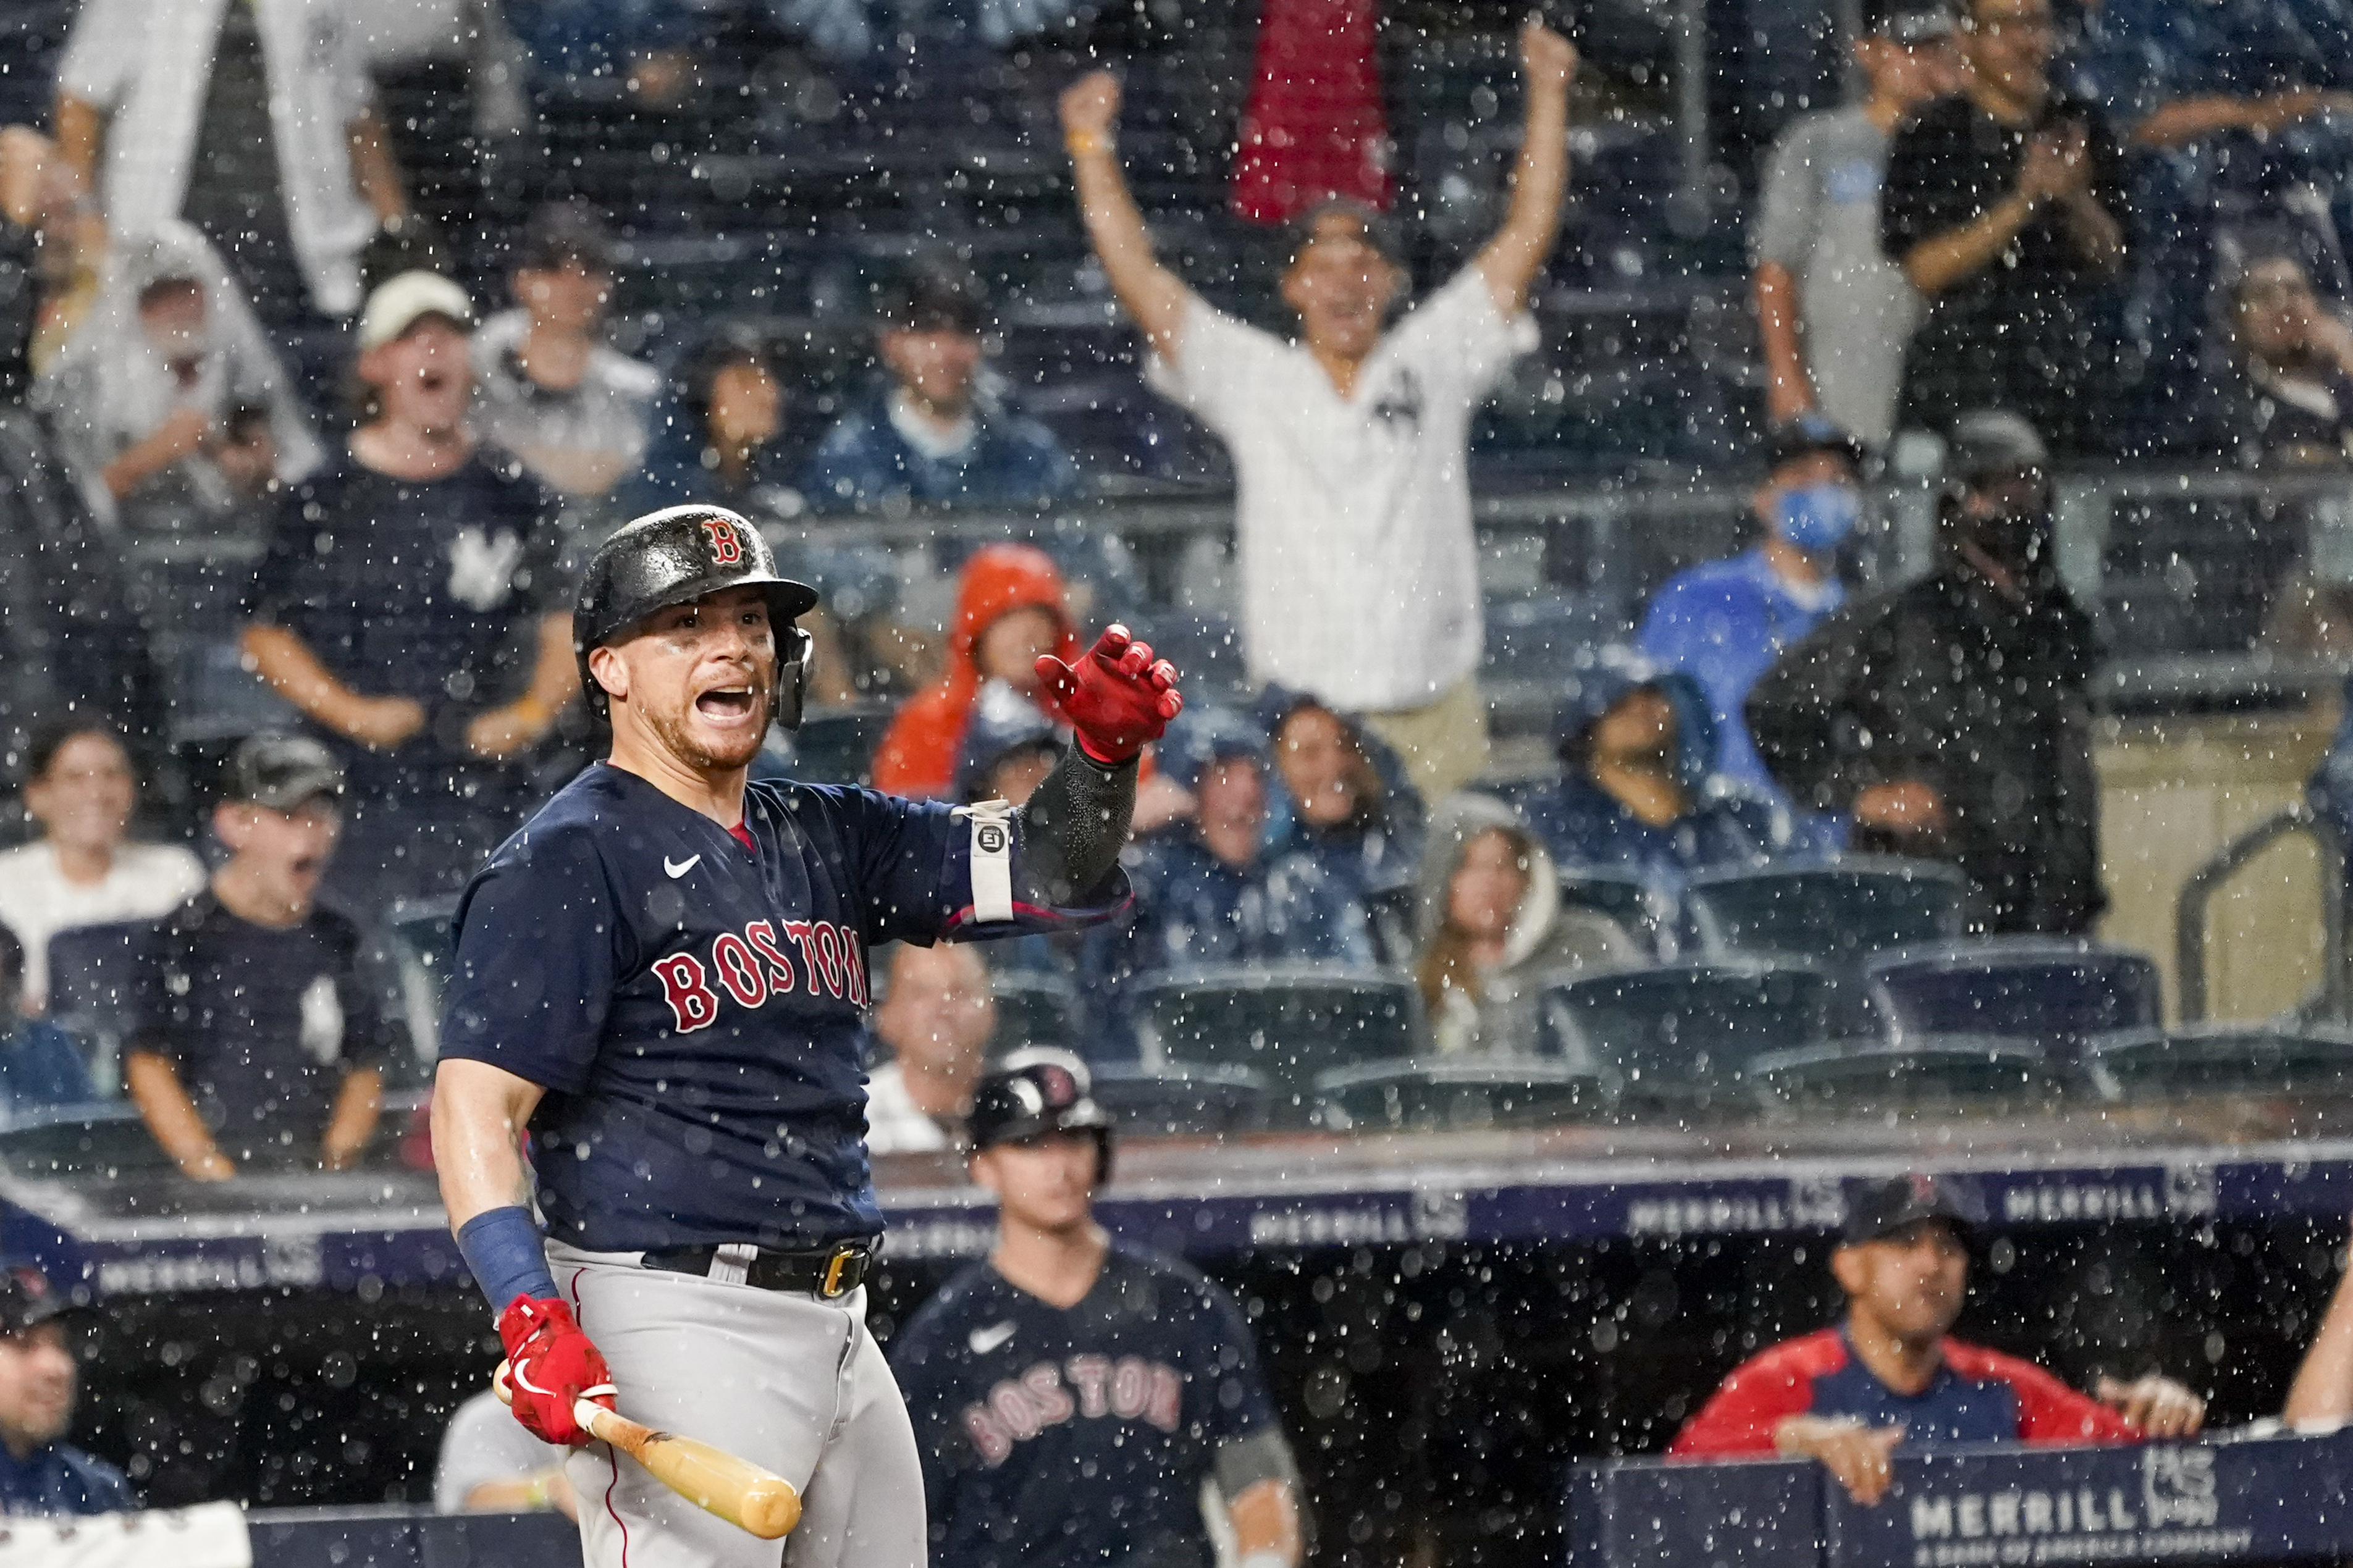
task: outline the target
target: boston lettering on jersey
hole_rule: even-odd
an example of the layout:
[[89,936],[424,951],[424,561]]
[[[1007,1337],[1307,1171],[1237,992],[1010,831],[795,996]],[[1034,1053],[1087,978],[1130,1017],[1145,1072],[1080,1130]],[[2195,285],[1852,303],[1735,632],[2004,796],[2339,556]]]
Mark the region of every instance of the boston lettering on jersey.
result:
[[986,1467],[996,1468],[1011,1455],[1017,1443],[1036,1437],[1045,1429],[1073,1419],[1144,1421],[1166,1433],[1175,1433],[1180,1420],[1183,1383],[1179,1373],[1166,1365],[1133,1355],[1113,1359],[1103,1355],[1081,1353],[1060,1363],[1044,1360],[991,1386],[984,1399],[965,1406],[961,1423]]
[[1224,1446],[1279,1431],[1245,1318],[1231,1298],[1187,1265],[1114,1238],[1093,1286],[1078,1304],[1063,1310],[1018,1289],[984,1262],[963,1271],[907,1322],[890,1351],[923,1455],[934,1568],[1067,1568],[1113,1563],[1210,1568],[1214,1559],[1199,1510],[1200,1489]]
[[[944,804],[909,801],[856,789],[764,781],[746,788],[743,839],[634,775],[602,763],[588,768],[492,856],[462,896],[441,1035],[442,1055],[488,1061],[543,1089],[529,1127],[538,1200],[554,1237],[587,1250],[628,1251],[732,1242],[800,1247],[881,1230],[864,1147],[867,952],[881,942],[1013,934],[1033,923],[975,924],[970,823]],[[1085,919],[1097,911],[1028,911],[1044,920]]]
[[[724,931],[713,940],[705,961],[691,952],[675,953],[650,965],[663,983],[677,1032],[689,1033],[717,1022],[722,991],[743,1008],[756,1008],[796,989],[796,967],[778,941],[777,922],[761,919],[748,922],[741,932]],[[828,994],[862,1006],[869,1002],[866,959],[856,933],[824,921],[788,921],[782,922],[786,935],[802,954],[801,983],[813,992],[821,983]]]

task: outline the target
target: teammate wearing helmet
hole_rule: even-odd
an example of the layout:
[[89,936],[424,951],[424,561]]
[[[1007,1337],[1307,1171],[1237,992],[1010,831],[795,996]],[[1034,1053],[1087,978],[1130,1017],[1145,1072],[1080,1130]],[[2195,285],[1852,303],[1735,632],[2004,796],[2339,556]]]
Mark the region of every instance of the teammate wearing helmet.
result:
[[1023,808],[917,803],[858,789],[746,780],[770,721],[797,722],[810,643],[795,623],[816,595],[776,574],[767,545],[745,520],[716,507],[679,507],[638,519],[607,539],[586,569],[574,621],[585,685],[612,727],[611,753],[561,791],[480,870],[459,901],[432,1120],[443,1196],[470,1268],[497,1311],[515,1415],[539,1437],[576,1449],[566,1464],[591,1568],[777,1563],[779,1552],[692,1506],[585,1436],[573,1414],[581,1396],[702,1438],[782,1476],[801,1490],[805,1511],[786,1550],[792,1565],[908,1568],[924,1559],[918,1459],[903,1405],[864,1321],[861,1283],[881,1231],[863,1140],[866,953],[877,942],[990,937],[1103,918],[1127,897],[1116,859],[1133,805],[1137,753],[1181,707],[1171,669],[1114,626],[1075,666],[1040,662],[1079,742]]
[[908,1322],[892,1352],[922,1451],[933,1568],[1075,1568],[1082,1563],[1206,1568],[1216,1559],[1201,1505],[1204,1481],[1214,1481],[1242,1568],[1293,1568],[1302,1549],[1295,1468],[1258,1367],[1248,1322],[1231,1297],[1184,1263],[1108,1237],[1092,1215],[1092,1194],[1110,1175],[1113,1136],[1080,1058],[1063,1050],[1037,1047],[1014,1053],[979,1084],[970,1119],[970,1173],[998,1199],[997,1242],[988,1259],[960,1273]]

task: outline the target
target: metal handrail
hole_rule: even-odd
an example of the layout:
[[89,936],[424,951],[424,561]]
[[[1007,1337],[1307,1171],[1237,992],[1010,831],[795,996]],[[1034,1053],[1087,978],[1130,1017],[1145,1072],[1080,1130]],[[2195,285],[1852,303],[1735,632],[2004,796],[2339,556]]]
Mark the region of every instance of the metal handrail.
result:
[[2185,1024],[2203,1022],[2207,1016],[2206,966],[2209,904],[2219,887],[2276,842],[2299,833],[2313,838],[2320,863],[2324,963],[2322,999],[2327,1018],[2342,1021],[2353,1016],[2353,988],[2348,984],[2345,912],[2347,849],[2344,837],[2334,823],[2303,802],[2288,806],[2225,844],[2184,881],[2176,903],[2176,966],[2180,1020]]

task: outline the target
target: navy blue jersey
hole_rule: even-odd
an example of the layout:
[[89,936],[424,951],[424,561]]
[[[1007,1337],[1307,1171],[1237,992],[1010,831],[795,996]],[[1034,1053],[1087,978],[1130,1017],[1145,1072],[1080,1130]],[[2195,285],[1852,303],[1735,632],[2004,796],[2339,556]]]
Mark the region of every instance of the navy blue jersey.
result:
[[602,763],[584,771],[490,858],[461,897],[439,1051],[495,1065],[547,1090],[529,1123],[538,1198],[553,1236],[587,1250],[631,1251],[732,1242],[795,1248],[881,1231],[863,1141],[868,949],[881,942],[1013,933],[1020,925],[976,926],[972,914],[971,828],[952,807],[849,788],[756,780],[746,787],[744,825],[754,847],[637,776]]
[[1230,1296],[1185,1264],[1114,1239],[1096,1283],[1078,1305],[1064,1310],[1015,1288],[985,1262],[961,1272],[912,1319],[892,1345],[891,1360],[915,1428],[923,1468],[934,1568],[1050,1568],[1120,1564],[1205,1568],[1213,1561],[1198,1497],[1221,1445],[1279,1429],[1245,1318]]
[[0,1512],[11,1516],[92,1515],[132,1510],[137,1507],[124,1476],[111,1465],[65,1444],[50,1444],[35,1449],[21,1460],[0,1447]]

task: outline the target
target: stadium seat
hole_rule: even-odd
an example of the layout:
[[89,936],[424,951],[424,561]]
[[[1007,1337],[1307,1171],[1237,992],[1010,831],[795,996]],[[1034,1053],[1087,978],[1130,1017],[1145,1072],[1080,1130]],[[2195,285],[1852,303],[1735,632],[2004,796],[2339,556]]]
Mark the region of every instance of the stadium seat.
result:
[[1980,1036],[1941,1036],[1894,1043],[1850,1040],[1765,1054],[1750,1062],[1747,1078],[1767,1104],[1814,1113],[1866,1114],[1894,1109],[1915,1110],[2045,1107],[2080,1087],[2078,1078],[2057,1064],[2034,1042]]
[[2003,937],[1894,951],[1864,962],[1865,993],[1886,1037],[1899,1043],[1924,1037],[1969,1035],[2037,1041],[2064,1057],[2086,1036],[2136,1028],[2156,1028],[2161,1022],[2161,999],[2156,965],[2147,956],[2087,941],[2036,937]]
[[1819,1044],[1831,1035],[1838,1016],[1839,982],[1817,966],[1749,959],[1673,964],[1581,976],[1546,988],[1539,1010],[1537,1045],[1542,1054],[1599,1078],[1617,1104],[1714,1107],[1752,1103],[1739,1086],[1750,1060],[1767,1052]]
[[2343,1096],[2353,1089],[2353,1028],[2329,1025],[2217,1024],[2167,1030],[2139,1029],[2094,1036],[2081,1042],[2081,1058],[2093,1080],[2112,1098],[2129,1100],[2208,1094]]
[[1559,878],[1563,902],[1609,916],[1660,961],[1672,961],[1679,956],[1684,921],[1674,896],[1635,874],[1598,868],[1566,868]]
[[408,1058],[385,1064],[385,1082],[389,1089],[421,1088],[429,1084],[438,1054],[438,1032],[442,996],[455,945],[451,922],[457,904],[453,898],[398,901],[385,916],[382,926],[389,941],[391,964],[398,988],[399,1014],[406,1027],[410,1048]]
[[998,1019],[987,1049],[991,1059],[1026,1045],[1072,1046],[1076,1039],[1077,996],[1072,984],[1061,976],[1032,971],[996,970],[991,973],[989,983]]
[[1317,1121],[1331,1130],[1363,1131],[1451,1130],[1533,1126],[1590,1119],[1605,1110],[1608,1097],[1599,1076],[1558,1060],[1537,1058],[1411,1058],[1327,1071],[1317,1077]]
[[1967,880],[1956,868],[1938,862],[1857,856],[1815,864],[1705,871],[1693,875],[1683,894],[1685,917],[1701,952],[1711,957],[1733,955],[1796,957],[1846,969],[1883,950],[1955,940],[1962,934]]
[[1278,1118],[1296,1121],[1307,1116],[1317,1075],[1332,1069],[1415,1054],[1421,1034],[1420,1001],[1411,983],[1401,977],[1305,967],[1203,970],[1146,981],[1138,987],[1134,1013],[1141,1060],[1155,1071],[1173,1067],[1243,1068],[1261,1075],[1279,1097]]
[[162,1175],[174,1170],[174,1161],[152,1138],[139,1111],[129,1104],[102,1107],[68,1107],[36,1110],[13,1118],[0,1134],[0,1172],[30,1182],[72,1178],[114,1179],[132,1175]]
[[1269,1125],[1277,1097],[1263,1076],[1249,1069],[1228,1067],[1178,1066],[1157,1069],[1131,1065],[1097,1067],[1092,1073],[1092,1091],[1124,1135],[1139,1137],[1212,1137],[1262,1130]]
[[783,745],[763,754],[762,762],[772,765],[755,767],[755,777],[784,777],[812,784],[863,784],[870,781],[871,758],[893,716],[888,707],[811,710],[797,730],[786,733]]
[[153,921],[123,921],[74,928],[54,933],[47,945],[48,1005],[51,1019],[76,1038],[87,1055],[93,1089],[109,1098],[120,1091],[121,1051],[140,1022],[153,985],[158,924]]

